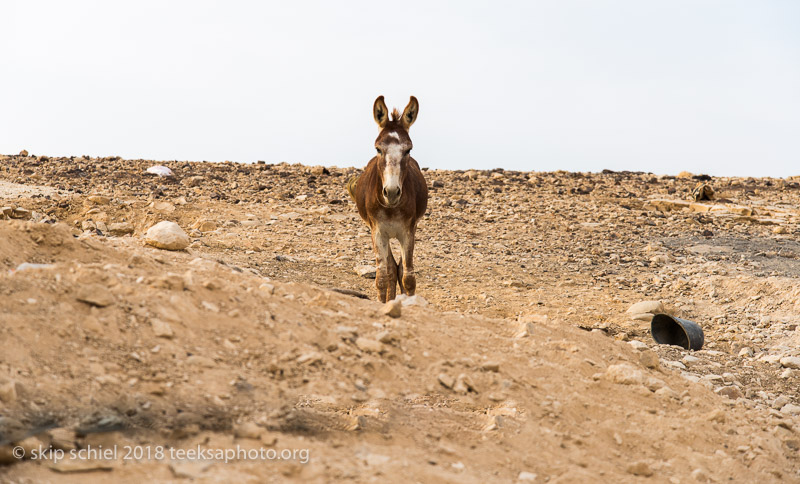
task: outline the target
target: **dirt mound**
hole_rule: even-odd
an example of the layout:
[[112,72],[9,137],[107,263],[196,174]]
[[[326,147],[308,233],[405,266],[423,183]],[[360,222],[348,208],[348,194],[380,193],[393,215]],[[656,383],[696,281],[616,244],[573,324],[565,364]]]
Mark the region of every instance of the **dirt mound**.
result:
[[[406,301],[399,319],[383,315],[380,304],[335,291],[374,294],[372,283],[352,270],[369,260],[368,236],[343,198],[348,169],[315,173],[303,166],[167,163],[179,179],[163,181],[143,173],[152,163],[111,159],[78,161],[27,157],[0,171],[10,181],[79,187],[92,192],[5,199],[4,204],[29,211],[31,220],[0,220],[0,462],[0,480],[135,482],[187,478],[210,481],[336,480],[426,482],[634,482],[648,478],[656,482],[786,482],[800,476],[797,377],[792,367],[798,331],[792,315],[799,301],[794,273],[758,273],[753,264],[790,254],[788,236],[772,232],[777,225],[795,234],[798,220],[791,214],[774,226],[718,214],[698,223],[697,212],[648,210],[635,193],[662,184],[688,194],[693,180],[660,179],[644,174],[529,174],[501,172],[428,172],[433,191],[431,214],[420,227],[419,297]],[[669,311],[703,323],[707,348],[697,352],[653,345],[644,322],[631,320],[625,309],[640,299],[663,299]],[[194,239],[187,251],[171,252],[144,246],[143,231],[159,220],[177,221]],[[751,241],[751,249],[689,250],[698,245],[723,247],[701,227]],[[795,193],[788,188],[763,192],[756,213]],[[785,251],[769,255],[755,245],[761,237]],[[116,450],[113,455],[69,454],[100,448]],[[789,209],[782,205],[758,217],[771,218]],[[114,235],[110,225],[124,223],[133,228]],[[50,454],[35,459],[37,449],[53,446]],[[224,452],[185,458],[196,450]],[[22,460],[12,454],[19,445],[26,454]],[[689,243],[671,243],[688,232]],[[115,168],[125,175],[113,186]],[[459,235],[444,229],[457,224]]]

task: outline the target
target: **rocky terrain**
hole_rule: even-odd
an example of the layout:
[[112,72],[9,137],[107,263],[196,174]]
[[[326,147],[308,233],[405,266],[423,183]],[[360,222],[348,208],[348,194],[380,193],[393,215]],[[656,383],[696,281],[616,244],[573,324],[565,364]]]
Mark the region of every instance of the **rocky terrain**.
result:
[[[244,164],[32,156],[0,156],[0,482],[188,481],[217,482],[351,481],[356,482],[800,482],[800,179],[721,178],[683,173],[678,177],[626,172],[596,173],[426,170],[431,198],[416,250],[418,296],[384,307],[376,301],[370,238],[343,186],[358,169],[266,163]],[[705,329],[705,346],[698,352],[654,343],[648,321],[658,311],[696,321]],[[231,459],[186,456],[196,449],[242,451]],[[697,183],[713,188],[712,200],[691,201]],[[169,177],[147,172],[155,164],[169,167]],[[115,455],[88,455],[99,448],[115,450]]]

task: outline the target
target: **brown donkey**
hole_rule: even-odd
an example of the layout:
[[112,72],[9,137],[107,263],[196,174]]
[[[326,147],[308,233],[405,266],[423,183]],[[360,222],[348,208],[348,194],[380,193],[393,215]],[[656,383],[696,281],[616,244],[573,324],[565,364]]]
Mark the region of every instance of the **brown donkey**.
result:
[[[417,222],[426,212],[428,197],[427,183],[417,163],[410,155],[412,144],[408,131],[416,119],[419,107],[417,99],[413,95],[401,116],[394,108],[390,119],[383,95],[374,101],[373,114],[380,131],[375,143],[377,155],[371,159],[360,176],[349,181],[347,185],[348,192],[355,202],[360,216],[371,229],[373,246],[377,261],[376,282],[380,300],[384,302],[395,298],[397,282],[405,295],[415,295],[416,281],[413,266],[413,254]],[[390,248],[390,241],[394,237],[401,244],[402,252],[399,264],[395,260]]]

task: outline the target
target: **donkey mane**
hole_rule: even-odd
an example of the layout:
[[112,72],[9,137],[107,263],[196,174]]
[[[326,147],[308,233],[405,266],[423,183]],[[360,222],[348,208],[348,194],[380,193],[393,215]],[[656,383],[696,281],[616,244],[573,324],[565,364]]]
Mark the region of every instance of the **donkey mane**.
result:
[[391,115],[391,121],[397,121],[400,117],[401,116],[397,108],[395,107],[392,112]]

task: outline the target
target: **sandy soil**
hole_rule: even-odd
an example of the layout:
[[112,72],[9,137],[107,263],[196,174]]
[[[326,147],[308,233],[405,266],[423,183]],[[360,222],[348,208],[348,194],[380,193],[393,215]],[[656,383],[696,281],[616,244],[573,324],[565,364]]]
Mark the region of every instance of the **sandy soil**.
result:
[[[418,298],[405,301],[398,319],[383,314],[372,280],[355,270],[374,263],[368,235],[343,187],[356,170],[281,164],[158,162],[173,169],[173,178],[145,174],[152,160],[0,156],[0,482],[143,482],[147,481],[260,482],[800,482],[800,328],[800,179],[672,177],[641,173],[554,173],[494,171],[425,171],[431,191],[430,212],[421,223],[416,254]],[[698,322],[705,329],[705,347],[695,352],[653,343],[645,316],[627,312],[640,301],[661,302],[662,311]],[[192,245],[181,251],[156,250],[142,241],[147,228],[162,220],[175,221],[188,232]],[[688,199],[699,181],[714,186],[716,200],[694,203]],[[210,451],[240,451],[225,463]],[[210,453],[192,458],[180,453],[199,449]],[[88,455],[88,451],[115,450],[113,455]],[[26,453],[21,460],[12,455],[17,446]]]

